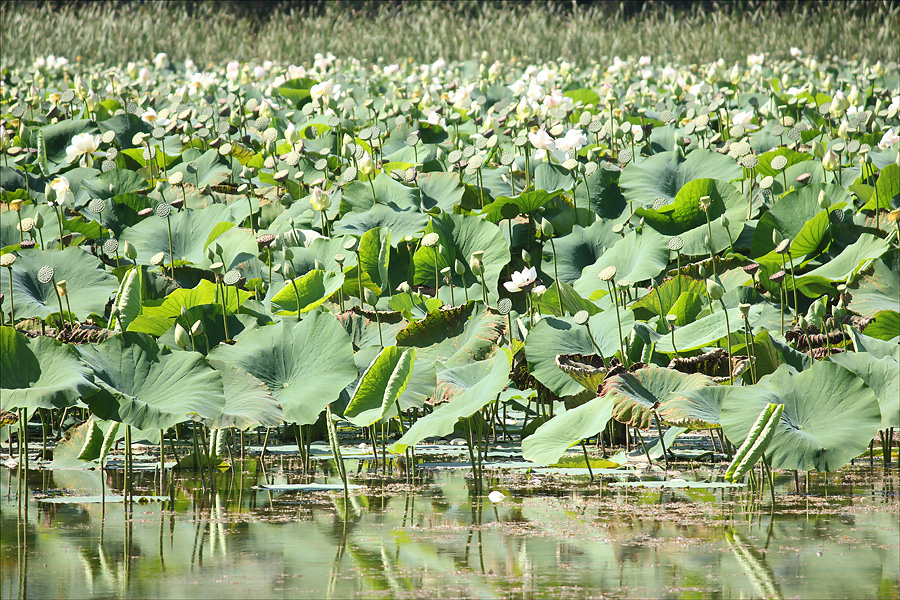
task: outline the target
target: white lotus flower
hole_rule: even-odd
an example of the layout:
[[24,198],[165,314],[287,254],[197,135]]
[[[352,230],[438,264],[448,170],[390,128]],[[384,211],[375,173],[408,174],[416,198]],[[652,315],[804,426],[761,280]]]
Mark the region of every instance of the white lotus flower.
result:
[[310,96],[315,100],[321,100],[326,102],[333,97],[337,97],[340,91],[341,87],[340,85],[335,85],[332,80],[327,80],[314,85],[310,89]]
[[895,145],[900,144],[900,135],[892,129],[888,129],[884,134],[878,144],[878,148],[886,149],[894,146]]
[[66,148],[67,162],[73,162],[78,159],[81,167],[90,167],[93,163],[93,156],[98,150],[100,143],[100,136],[87,133],[83,133],[73,137],[71,141],[71,145]]
[[526,267],[521,271],[512,273],[510,282],[504,282],[504,286],[509,292],[514,293],[521,291],[532,291],[537,294],[545,291],[545,287],[541,285],[534,287],[534,285],[537,280],[537,273],[535,267]]
[[802,55],[802,50],[796,47],[791,47],[790,49],[790,53],[792,57],[798,57]]
[[152,107],[148,107],[143,113],[141,117],[144,121],[154,126],[164,127],[169,124],[169,119],[165,118],[159,118],[157,112]]
[[581,129],[570,129],[564,137],[555,141],[556,147],[558,150],[567,151],[570,149],[579,150],[585,146],[588,141],[587,137]]
[[293,145],[300,141],[301,137],[300,133],[295,126],[293,122],[289,122],[284,134],[284,137],[287,142]]
[[759,128],[756,124],[752,123],[753,111],[748,109],[747,111],[739,112],[733,116],[733,124],[742,126],[746,130],[751,131]]
[[496,503],[502,501],[506,497],[501,491],[494,490],[488,494],[488,499],[492,502]]
[[53,179],[50,185],[56,194],[56,202],[58,205],[62,205],[68,197],[73,195],[70,189],[70,184],[68,178],[61,176]]
[[332,198],[319,187],[316,186],[312,188],[310,198],[310,203],[313,209],[319,212],[325,212],[330,206]]
[[547,154],[547,153],[557,149],[556,142],[544,129],[541,129],[536,132],[528,132],[528,138],[533,147],[538,149],[535,155],[535,160],[542,160]]
[[372,158],[368,152],[364,152],[363,156],[358,162],[358,169],[361,174],[365,176],[368,176],[374,173],[376,167],[374,162]]

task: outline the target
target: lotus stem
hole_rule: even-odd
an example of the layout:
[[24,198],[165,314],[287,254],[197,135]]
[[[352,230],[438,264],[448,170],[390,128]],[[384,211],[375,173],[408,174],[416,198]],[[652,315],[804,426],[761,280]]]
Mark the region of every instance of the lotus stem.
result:
[[728,364],[727,366],[729,374],[730,384],[734,385],[734,379],[733,372],[734,374],[732,355],[730,333],[730,325],[726,306],[723,299],[720,297],[719,302],[721,303],[725,317],[726,325],[726,340],[728,360]]
[[[227,287],[223,282],[222,287],[222,297],[223,319],[223,326],[224,328],[226,341],[231,339],[230,338],[227,321]],[[298,307],[298,318],[299,316],[299,305]],[[299,297],[298,299],[298,306],[299,304]],[[218,281],[216,285],[219,285]]]
[[174,280],[174,258],[171,227],[170,218],[168,214],[166,217],[168,236],[169,247],[170,269],[172,279]]
[[551,248],[553,255],[554,278],[557,286],[557,292],[560,314],[560,316],[565,316],[566,312],[563,303],[561,291],[561,283],[558,277],[557,262],[557,256],[555,251],[555,247],[552,236],[548,239],[550,239]]
[[[248,204],[249,214],[248,218],[251,231],[256,236],[256,231],[253,224],[253,218],[254,212],[253,210],[251,197],[249,193],[246,196]],[[323,235],[325,235],[324,228],[323,230]]]
[[586,463],[587,469],[589,473],[591,483],[594,482],[594,477],[591,466],[587,450],[583,438],[581,441],[581,445]]
[[744,318],[745,326],[745,341],[750,362],[749,366],[752,384],[755,384],[757,381],[755,368],[754,351],[751,335],[751,329],[749,323],[749,314]]
[[655,408],[653,411],[655,417],[656,425],[658,432],[660,444],[663,452],[663,456],[665,460],[666,470],[670,469],[669,468],[669,461],[663,435],[661,428],[661,419],[658,414]]
[[61,215],[62,208],[54,204],[54,209],[57,217],[59,230],[59,246],[61,250],[63,247],[63,239],[64,233],[63,235],[62,214]]
[[639,428],[634,427],[634,429],[648,461],[648,464],[650,465],[654,464],[650,456],[648,449],[644,441],[641,433]]
[[601,358],[605,366],[608,368],[609,366],[599,346],[596,342],[593,336],[588,322],[585,322],[585,326],[592,344]]
[[298,321],[301,319],[300,304],[299,292],[296,285],[295,279],[291,278],[290,282],[295,292],[295,297],[297,304],[297,317]]
[[9,278],[10,296],[11,322],[11,324],[14,328],[15,324],[15,313],[14,302],[13,289],[12,270],[11,265],[8,269]]
[[349,492],[346,472],[342,457],[336,430],[333,420],[333,416],[330,409],[330,405],[326,405],[326,415],[325,415],[329,438],[337,469],[343,485],[345,504],[349,501]]
[[[794,273],[794,269],[792,259],[790,252],[786,253],[790,262],[789,264],[790,270],[792,287],[794,304],[795,318],[799,315],[799,307],[796,282]],[[783,265],[785,264],[785,260],[782,254]]]
[[624,350],[623,337],[617,295],[614,291],[613,286],[613,280],[611,279],[607,281],[609,292],[613,297],[615,306],[619,338],[620,352],[623,364],[630,367],[629,361]]

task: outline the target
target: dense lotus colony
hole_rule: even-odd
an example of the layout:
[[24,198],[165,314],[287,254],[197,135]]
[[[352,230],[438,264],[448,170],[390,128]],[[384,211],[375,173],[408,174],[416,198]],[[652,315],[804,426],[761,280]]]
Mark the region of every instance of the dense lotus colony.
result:
[[102,461],[117,436],[160,443],[188,435],[210,456],[238,450],[238,432],[264,427],[288,436],[308,458],[309,441],[325,435],[339,456],[338,428],[367,437],[378,454],[414,456],[416,443],[452,435],[466,438],[476,471],[491,442],[518,441],[527,460],[553,464],[571,447],[592,437],[667,465],[674,436],[691,429],[709,430],[712,446],[731,460],[725,479],[738,480],[759,461],[762,468],[833,471],[878,443],[889,462],[892,432],[900,423],[900,86],[896,64],[814,59],[795,50],[786,60],[750,54],[744,64],[664,65],[647,56],[592,65],[471,62],[372,66],[322,55],[308,66],[231,62],[223,67],[172,63],[164,53],[144,64],[81,70],[62,57],[43,57],[29,69],[4,71],[0,82],[2,359],[2,409],[14,412],[3,434],[33,418],[57,429],[69,413],[90,417],[82,459]]

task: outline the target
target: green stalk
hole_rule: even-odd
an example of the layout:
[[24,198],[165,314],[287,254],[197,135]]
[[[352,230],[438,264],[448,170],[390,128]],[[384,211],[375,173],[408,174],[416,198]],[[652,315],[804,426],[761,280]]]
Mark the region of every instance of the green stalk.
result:
[[170,218],[167,214],[166,218],[168,234],[170,263],[170,270],[172,279],[174,280],[174,257],[172,241],[172,234],[171,229]]
[[729,372],[730,384],[734,385],[733,368],[730,334],[730,325],[726,306],[723,300],[720,297],[719,301],[722,305],[723,311],[725,316],[727,337],[726,335],[726,342],[728,354],[728,363],[727,367]]
[[[614,293],[612,280],[607,281],[609,292],[613,296],[616,312],[617,321],[619,336],[620,353],[622,358],[622,362],[626,365],[626,367],[630,366],[628,359],[624,351],[624,347],[622,339],[623,338],[618,303],[618,296]],[[674,341],[674,335],[673,337],[673,343]]]
[[558,277],[557,264],[557,256],[555,251],[555,247],[552,236],[550,238],[551,247],[553,254],[554,278],[556,282],[558,299],[560,312],[560,316],[565,316],[566,312],[564,308],[562,299],[561,290],[561,283]]

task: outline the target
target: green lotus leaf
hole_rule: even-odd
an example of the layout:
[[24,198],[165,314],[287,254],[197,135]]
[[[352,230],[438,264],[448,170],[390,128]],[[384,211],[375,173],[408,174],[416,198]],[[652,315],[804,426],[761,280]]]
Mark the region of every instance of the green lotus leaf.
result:
[[[228,179],[231,174],[231,167],[226,158],[222,157],[216,149],[211,149],[201,153],[198,149],[187,149],[181,156],[181,164],[167,170],[169,176],[176,172],[182,173],[186,183],[191,184],[200,189],[206,186],[215,186]],[[187,166],[192,162],[196,163],[197,168],[196,173],[188,173]]]
[[[814,159],[812,154],[801,152],[782,146],[759,155],[759,162],[757,169],[760,176],[770,176],[778,181],[782,181],[782,171],[794,165]],[[786,160],[786,166],[781,169],[776,170],[771,167],[771,160],[777,156],[784,156]]]
[[[542,314],[561,316],[567,313],[573,315],[581,310],[585,310],[591,315],[598,313],[601,309],[594,303],[582,297],[567,283],[554,281],[546,291],[533,298],[533,309]],[[562,309],[560,305],[560,296],[562,300]]]
[[494,201],[485,205],[480,214],[486,215],[494,222],[499,222],[501,219],[501,213],[503,206],[510,204],[514,205],[520,213],[528,215],[533,214],[552,200],[558,195],[555,191],[546,191],[543,189],[536,189],[512,197],[504,196],[500,196]]
[[[169,217],[172,233],[172,252],[177,260],[186,260],[195,264],[208,264],[204,245],[210,234],[220,222],[231,222],[232,218],[228,207],[223,204],[214,204],[201,210],[182,210],[175,212]],[[122,232],[122,239],[127,240],[133,244],[137,253],[137,261],[141,264],[150,264],[150,259],[159,252],[164,252],[166,264],[169,264],[169,240],[166,219],[161,219],[154,216],[148,216],[144,220]]]
[[[714,251],[719,251],[727,247],[740,234],[746,214],[746,203],[741,193],[730,183],[707,178],[703,178],[687,182],[677,193],[674,200],[658,209],[637,208],[634,212],[644,219],[646,224],[662,234],[669,236],[680,235],[684,241],[683,255],[705,255],[710,251],[704,240],[712,232],[712,243]],[[711,203],[706,215],[700,208],[701,197],[708,197]],[[730,222],[727,230],[723,225],[721,218],[725,214]],[[711,226],[707,226],[707,216],[712,221]]]
[[556,464],[568,448],[586,438],[596,434],[604,429],[612,416],[613,399],[608,396],[594,398],[586,403],[558,414],[538,427],[534,433],[523,440],[521,445],[523,457],[529,461],[541,464]]
[[404,349],[396,346],[389,346],[384,348],[364,372],[344,413],[344,417],[358,427],[366,427],[385,417],[396,405],[408,384],[413,367],[416,352],[415,348]]
[[212,360],[208,362],[221,375],[225,401],[219,416],[205,419],[204,424],[213,429],[222,429],[233,427],[242,430],[258,426],[275,427],[285,419],[280,406],[266,384],[241,368],[221,361]]
[[892,204],[900,194],[900,166],[892,163],[887,165],[879,172],[875,187],[875,193],[871,199],[862,208],[862,210],[876,210],[876,205],[879,210],[890,210],[896,207],[896,204]]
[[766,454],[773,468],[804,470],[835,471],[864,451],[880,426],[881,413],[874,391],[856,374],[833,362],[817,362],[800,374],[784,365],[754,386],[741,388],[742,392],[729,397],[722,407],[721,422],[726,437],[734,444],[742,443],[759,413],[769,402],[786,405],[783,414]]
[[884,310],[877,313],[869,322],[864,331],[865,335],[878,339],[886,341],[890,341],[900,336],[900,314],[895,310]]
[[337,400],[344,388],[356,379],[358,373],[353,360],[351,340],[337,319],[329,313],[318,310],[310,313],[300,321],[288,318],[277,324],[256,329],[249,335],[238,336],[234,346],[220,345],[210,354],[211,358],[239,366],[264,382],[282,406],[286,420],[300,424],[314,423],[327,405]]
[[454,212],[455,207],[461,202],[465,189],[459,182],[458,175],[448,172],[430,172],[420,174],[417,181],[421,194],[423,209],[429,211],[437,206],[444,212]]
[[3,410],[47,408],[62,409],[74,405],[79,397],[93,394],[98,389],[92,382],[94,378],[90,368],[82,362],[73,347],[48,337],[41,337],[31,340],[11,327],[3,326],[0,331],[0,406]]
[[485,309],[482,304],[471,301],[462,306],[434,311],[420,321],[412,322],[396,335],[396,345],[403,347],[416,347],[417,353],[412,376],[403,399],[408,402],[421,404],[426,398],[432,397],[435,391],[437,372],[442,369],[455,367],[487,359],[498,350],[500,337],[506,333],[507,323],[506,317]]
[[149,185],[147,180],[134,171],[123,169],[114,169],[101,173],[95,177],[84,179],[80,185],[90,198],[107,200],[124,194],[146,189]]
[[220,414],[225,403],[221,375],[212,369],[201,354],[193,352],[172,352],[165,347],[160,347],[149,335],[127,331],[100,344],[82,345],[77,349],[82,359],[94,371],[95,381],[103,391],[84,399],[93,413],[103,419],[120,422],[142,430],[164,430],[186,420],[214,418]]
[[[737,307],[728,309],[727,318],[724,311],[720,308],[712,313],[675,330],[674,334],[675,344],[673,348],[672,335],[666,335],[657,342],[656,351],[673,354],[677,348],[680,353],[701,348],[725,337],[728,333],[729,325],[732,335],[741,330],[744,322]],[[755,304],[750,307],[749,321],[752,328],[764,315],[763,305]]]
[[150,133],[151,129],[150,125],[138,116],[130,113],[113,116],[98,123],[99,130],[102,134],[107,131],[113,131],[116,137],[116,140],[120,148],[134,148],[133,137],[138,133]]
[[501,270],[510,260],[509,246],[499,228],[488,222],[468,216],[453,214],[442,214],[433,219],[425,231],[437,233],[444,250],[443,254],[437,255],[436,247],[431,248],[420,246],[414,256],[415,274],[414,283],[435,286],[435,258],[436,254],[438,270],[454,265],[458,259],[465,266],[463,275],[452,274],[455,286],[468,288],[469,298],[481,297],[482,292],[479,280],[470,270],[469,261],[471,254],[477,251],[483,251],[484,276],[487,286],[489,302],[496,302],[499,297],[497,291]]
[[720,385],[706,386],[687,391],[667,400],[658,410],[660,417],[667,422],[677,426],[693,429],[707,429],[720,427],[721,415],[721,407],[731,393],[739,395],[742,388]]
[[859,377],[874,391],[880,407],[881,415],[880,429],[886,429],[890,427],[900,427],[900,362],[890,357],[876,359],[870,354],[863,352],[847,352],[829,356],[829,360],[838,364],[854,373]]
[[495,401],[507,383],[511,364],[511,354],[505,349],[489,359],[443,370],[439,374],[439,386],[454,397],[452,401],[441,404],[431,413],[418,419],[395,444],[388,448],[392,453],[401,453],[428,437],[443,436],[452,433],[458,420],[468,418],[491,402]]
[[900,297],[900,269],[891,267],[887,259],[892,256],[895,262],[899,256],[896,250],[885,254],[881,259],[874,262],[871,273],[863,274],[859,281],[851,289],[851,300],[848,307],[864,317],[871,317],[884,310],[897,310]]
[[313,270],[295,279],[293,283],[288,283],[272,298],[271,303],[274,314],[281,315],[295,315],[299,312],[306,313],[320,306],[342,287],[345,278],[343,273],[318,270]]
[[333,230],[335,235],[348,234],[361,235],[375,228],[380,228],[386,231],[390,231],[397,243],[405,236],[414,236],[423,230],[428,224],[428,218],[424,213],[410,209],[399,209],[385,204],[378,204],[363,212],[350,212],[334,223]]
[[551,192],[563,190],[570,190],[575,186],[576,182],[575,178],[571,172],[560,165],[545,161],[538,164],[534,170],[534,186],[536,190]]
[[615,282],[632,285],[654,278],[667,268],[669,253],[666,238],[649,228],[644,228],[640,234],[632,230],[608,250],[593,264],[583,270],[580,278],[574,282],[573,287],[581,296],[590,297],[595,291],[606,289],[606,284],[597,277],[606,267],[616,266]]
[[359,260],[362,271],[383,291],[390,291],[390,279],[389,275],[392,237],[392,229],[378,227],[367,231],[361,236],[359,243]]
[[850,337],[852,341],[853,347],[856,352],[867,352],[871,354],[876,358],[882,358],[888,356],[900,361],[900,345],[895,342],[889,342],[868,336],[856,330],[849,325],[845,325],[844,330]]
[[84,119],[65,119],[53,124],[47,125],[40,128],[47,157],[51,163],[56,163],[57,167],[50,172],[55,172],[67,165],[66,158],[66,149],[71,143],[73,137],[80,134],[97,132],[97,126],[91,121]]
[[[759,258],[772,252],[777,244],[773,240],[773,231],[778,231],[783,238],[791,239],[791,252],[793,257],[802,257],[823,250],[824,241],[829,229],[828,211],[823,210],[818,204],[819,193],[824,192],[834,207],[840,203],[852,204],[852,196],[843,188],[832,184],[814,183],[790,192],[778,200],[772,208],[761,216],[755,230],[751,246],[751,256]],[[781,256],[773,255],[768,262],[776,261],[780,270]]]
[[[825,291],[831,291],[831,282],[843,282],[855,275],[868,261],[880,257],[890,248],[890,244],[885,240],[870,234],[861,234],[856,242],[848,246],[835,257],[818,268],[796,277],[797,288],[805,295],[815,298]],[[785,279],[785,289],[790,287],[790,279]]]
[[688,294],[699,297],[705,295],[705,282],[701,280],[682,275],[669,279],[656,288],[651,290],[632,305],[631,309],[635,311],[636,316],[648,319],[655,315],[664,316],[671,313],[676,314],[682,313],[684,309],[678,310],[676,307],[681,296]]
[[379,172],[371,182],[355,181],[347,185],[343,190],[340,206],[340,212],[345,215],[349,212],[367,212],[377,204],[396,211],[418,211],[420,207],[420,197],[418,191],[414,188],[410,188],[396,181],[386,174]]
[[[362,309],[358,306],[354,306],[348,310],[336,315],[349,335],[356,350],[363,348],[375,346],[388,346],[394,344],[396,335],[408,325],[408,321],[398,312],[391,312],[379,311],[377,319],[373,311]],[[362,367],[365,368],[368,363]]]
[[619,186],[621,171],[604,168],[600,168],[591,174],[583,176],[574,189],[574,203],[576,207],[589,206],[590,210],[603,219],[619,219],[626,207],[627,203]]
[[[555,358],[560,354],[576,354],[587,355],[596,353],[596,349],[591,341],[586,327],[576,324],[572,317],[546,317],[536,324],[528,335],[525,345],[525,354],[531,374],[556,395],[564,396],[582,392],[582,386],[557,367]],[[588,322],[594,341],[598,344],[603,355],[609,359],[620,350],[618,337],[619,333],[615,310],[611,309],[591,316]],[[623,338],[627,337],[633,328],[635,323],[633,311],[624,310],[620,312]]]
[[[559,279],[569,284],[574,284],[581,276],[584,269],[596,263],[606,251],[623,238],[613,231],[615,221],[596,221],[588,227],[574,226],[572,232],[554,241],[556,252],[556,262]],[[545,249],[547,261],[552,261],[553,257],[550,245],[546,244]]]
[[[43,221],[41,229],[35,226],[32,231],[35,241],[39,243],[42,236],[46,244],[53,245],[52,241],[59,236],[56,214],[51,206],[44,204],[36,205],[28,203],[22,205],[18,214],[14,211],[5,211],[0,214],[0,248],[18,245],[20,240],[18,231],[19,219],[34,218],[39,214]],[[23,239],[29,239],[27,233]],[[0,177],[5,177],[5,174],[0,174]]]
[[630,163],[625,167],[620,177],[620,186],[627,202],[643,207],[650,207],[657,198],[664,198],[670,201],[674,199],[681,188],[688,182],[701,178],[715,179],[725,182],[742,178],[743,174],[742,168],[730,157],[710,150],[695,150],[682,157],[675,151],[660,152],[642,161]]
[[411,321],[424,319],[430,312],[435,311],[443,307],[444,303],[439,299],[427,296],[407,292],[395,294],[391,297],[388,304],[391,309],[403,313],[404,317]]
[[[104,315],[106,304],[119,287],[115,276],[102,269],[102,264],[88,252],[78,247],[67,247],[62,250],[32,250],[21,252],[12,269],[12,285],[17,319],[32,317],[44,319],[60,311],[56,289],[52,282],[44,284],[38,280],[38,273],[43,266],[51,266],[54,271],[54,281],[67,281],[67,297],[62,299],[62,310],[74,314],[76,318],[83,319],[93,314]],[[0,269],[0,289],[8,293],[10,289],[9,269]]]
[[691,391],[714,385],[712,379],[699,373],[688,374],[651,365],[631,373],[623,373],[608,380],[604,385],[604,395],[614,401],[613,415],[616,420],[642,429],[649,428],[654,411],[662,408],[669,402]]
[[[170,329],[181,314],[182,308],[189,309],[201,306],[221,303],[221,288],[212,282],[202,279],[193,289],[177,289],[169,294],[163,300],[145,300],[141,308],[141,312],[128,324],[128,331],[147,333],[158,337]],[[225,305],[230,313],[237,312],[240,305],[253,295],[245,290],[240,290],[235,294],[234,289],[225,285]]]

